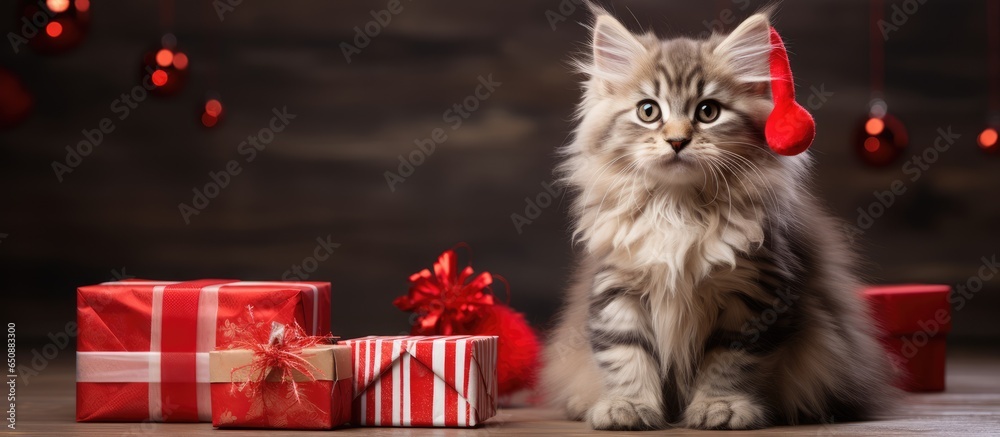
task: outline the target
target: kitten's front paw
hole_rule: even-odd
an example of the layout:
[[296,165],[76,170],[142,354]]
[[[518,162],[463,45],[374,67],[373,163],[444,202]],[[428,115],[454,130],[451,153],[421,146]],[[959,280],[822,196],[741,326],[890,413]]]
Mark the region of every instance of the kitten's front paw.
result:
[[626,398],[614,397],[601,399],[590,409],[590,423],[593,429],[600,430],[652,430],[665,428],[667,424],[662,410],[659,406],[636,402]]
[[686,409],[684,415],[684,422],[687,427],[701,429],[755,429],[767,426],[766,410],[746,396],[727,396],[721,397],[695,399]]

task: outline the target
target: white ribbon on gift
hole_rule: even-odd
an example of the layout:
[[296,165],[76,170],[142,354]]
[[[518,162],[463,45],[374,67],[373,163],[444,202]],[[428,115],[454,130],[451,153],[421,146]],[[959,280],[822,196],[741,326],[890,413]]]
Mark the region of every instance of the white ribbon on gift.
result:
[[[77,382],[110,383],[149,383],[149,420],[156,422],[163,421],[160,389],[163,304],[163,295],[167,286],[179,283],[166,281],[117,281],[104,283],[100,285],[153,285],[150,342],[150,352],[77,352]],[[197,397],[199,421],[211,421],[211,414],[208,352],[215,350],[218,308],[218,294],[221,287],[246,286],[289,286],[306,288],[312,299],[312,335],[318,335],[319,295],[317,286],[308,283],[286,282],[240,281],[206,286],[199,291],[196,366]]]

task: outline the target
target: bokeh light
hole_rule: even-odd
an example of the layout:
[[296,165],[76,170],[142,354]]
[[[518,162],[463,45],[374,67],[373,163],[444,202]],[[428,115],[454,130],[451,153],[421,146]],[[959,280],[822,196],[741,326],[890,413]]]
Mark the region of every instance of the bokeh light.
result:
[[998,131],[994,128],[990,127],[983,130],[978,136],[978,143],[981,148],[988,151],[996,151],[998,147],[997,148],[998,138]]
[[63,31],[63,27],[60,23],[56,21],[52,21],[47,24],[45,30],[47,35],[53,38],[57,38],[61,35]]
[[168,81],[168,74],[163,70],[156,70],[152,75],[151,79],[154,85],[161,86],[165,85]]
[[178,69],[183,71],[188,65],[188,57],[183,53],[178,52],[173,55],[173,66]]
[[867,115],[859,121],[855,136],[855,147],[859,157],[864,163],[872,167],[882,167],[891,163],[899,157],[902,151],[908,144],[908,135],[903,123],[890,114],[886,113],[881,118]]
[[878,138],[874,137],[869,137],[864,141],[864,146],[865,150],[871,153],[877,152],[880,147],[880,142]]
[[220,101],[216,99],[211,99],[206,102],[205,107],[205,112],[213,116],[218,116],[222,111],[222,106]]
[[156,54],[156,60],[157,64],[161,67],[168,67],[173,63],[174,57],[173,53],[168,49],[160,49]]
[[865,125],[865,131],[870,135],[879,135],[884,129],[885,125],[882,119],[873,117],[868,120]]
[[70,4],[69,0],[46,0],[45,4],[48,9],[55,13],[59,13],[64,12],[69,8]]
[[210,128],[216,125],[218,121],[218,117],[217,117],[206,112],[202,114],[201,118],[202,124],[206,127]]

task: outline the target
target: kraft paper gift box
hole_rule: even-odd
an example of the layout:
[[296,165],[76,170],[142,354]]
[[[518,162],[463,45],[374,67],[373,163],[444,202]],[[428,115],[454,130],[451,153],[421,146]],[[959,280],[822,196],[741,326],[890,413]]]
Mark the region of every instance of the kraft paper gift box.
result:
[[865,288],[864,294],[869,303],[876,321],[882,330],[881,340],[891,357],[898,375],[896,385],[907,391],[940,391],[945,389],[945,360],[946,336],[951,330],[951,306],[948,300],[951,289],[946,285],[906,284],[908,285],[874,286]]
[[211,422],[209,371],[209,351],[226,347],[247,314],[250,305],[257,320],[288,324],[297,323],[313,336],[330,333],[330,284],[323,282],[246,282],[210,279],[186,282],[132,280],[80,287],[77,294],[78,337],[77,342],[77,421],[151,422]]
[[352,424],[359,426],[406,426],[473,427],[495,415],[497,402],[497,336],[399,336],[381,337],[373,336],[340,342],[351,346],[354,365],[354,395]]
[[[260,375],[252,375],[248,368],[254,358],[254,352],[246,349],[233,349],[210,352],[210,371],[213,426],[225,428],[331,429],[350,421],[353,389],[351,382],[352,374],[351,348],[343,345],[319,345],[302,349],[298,354],[315,370],[308,375],[292,370],[295,387],[288,381],[282,381],[280,372],[270,371],[257,393],[238,389],[240,384]],[[298,400],[293,395],[292,390],[298,390]]]

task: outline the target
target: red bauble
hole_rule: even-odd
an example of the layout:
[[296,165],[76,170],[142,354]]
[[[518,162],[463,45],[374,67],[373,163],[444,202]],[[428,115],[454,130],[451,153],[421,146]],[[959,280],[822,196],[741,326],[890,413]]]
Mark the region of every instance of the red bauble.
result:
[[216,97],[210,97],[200,106],[199,119],[202,126],[209,129],[218,125],[222,118],[224,112],[222,103],[220,99]]
[[144,54],[141,62],[140,74],[143,85],[150,89],[151,94],[159,96],[167,96],[179,93],[187,80],[189,64],[189,59],[187,55],[176,47],[176,38],[171,34],[166,34],[161,39],[160,43]]
[[861,120],[855,134],[855,145],[857,153],[863,162],[874,167],[883,167],[893,162],[908,145],[908,135],[904,125],[896,118],[888,113],[881,116],[871,115]]

